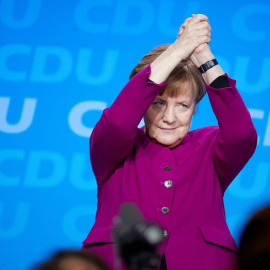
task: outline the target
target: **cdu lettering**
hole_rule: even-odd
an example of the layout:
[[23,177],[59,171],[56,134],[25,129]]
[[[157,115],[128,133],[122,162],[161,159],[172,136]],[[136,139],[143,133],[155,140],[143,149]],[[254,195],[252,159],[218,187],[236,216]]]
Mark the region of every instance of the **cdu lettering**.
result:
[[89,162],[89,158],[87,154],[81,153],[74,153],[72,158],[70,170],[70,176],[69,174],[70,181],[73,185],[75,187],[82,190],[96,190],[97,188],[96,182],[95,179],[85,179],[83,176],[83,171],[87,171],[88,174],[90,170],[85,170],[86,164],[90,166]]
[[265,136],[263,144],[265,146],[270,146],[270,112],[269,114],[268,120],[267,124]]
[[251,67],[250,62],[250,57],[239,56],[236,61],[235,74],[235,78],[237,78],[237,82],[241,85],[241,91],[245,92],[246,93],[258,93],[262,92],[266,90],[270,87],[270,78],[269,74],[270,66],[270,58],[266,57],[263,60],[262,66],[261,69],[260,77],[257,82],[252,84],[247,81],[248,75],[248,69]]
[[[270,146],[270,112],[267,121],[265,134],[263,144],[265,146]],[[249,109],[250,114],[253,119],[258,119],[262,120],[264,117],[264,111],[255,109]],[[258,135],[258,145],[260,141],[260,138]]]
[[[266,31],[261,30],[261,31],[249,29],[247,25],[248,25],[248,22],[255,20],[254,15],[257,15],[257,18],[260,22],[260,18],[264,15],[270,15],[270,7],[269,5],[257,4],[248,4],[243,6],[238,10],[236,11],[232,20],[231,23],[232,28],[235,34],[240,38],[249,41],[263,41],[267,38],[266,35]],[[266,25],[262,23],[261,23],[260,25]],[[253,17],[253,19],[250,18]]]
[[251,186],[247,187],[243,187],[242,183],[247,181],[243,175],[242,171],[232,183],[229,189],[231,194],[240,199],[247,199],[259,197],[266,189],[270,175],[270,164],[261,162],[262,163],[258,163],[256,171],[255,177]]
[[[72,63],[73,65],[72,57],[69,51],[63,48],[59,47],[40,47],[42,46],[36,48],[33,62],[32,69],[30,76],[30,81],[39,82],[43,82],[54,83],[63,81],[69,76],[72,69]],[[57,60],[58,64],[56,68],[49,60],[52,56]],[[44,70],[51,70],[49,72]]]
[[[23,29],[28,28],[34,24],[37,20],[41,9],[41,0],[7,0],[2,0],[0,3],[0,19],[3,25],[10,28],[17,29]],[[22,17],[23,18],[16,18],[14,10],[22,11],[20,10],[25,10],[25,12]]]
[[97,110],[102,111],[107,107],[107,104],[103,102],[95,101],[84,101],[74,106],[71,110],[68,117],[68,122],[70,127],[73,132],[80,136],[89,138],[92,132],[93,128],[88,127],[83,124],[82,122],[82,118],[85,113],[89,111]]
[[[179,26],[180,25],[175,25],[175,27],[172,26],[170,21],[173,17],[173,12],[175,12],[175,1],[164,1],[164,0],[160,2],[160,6],[158,16],[157,22],[158,28],[162,34],[163,34],[170,37],[175,37],[176,39],[176,33],[178,32]],[[187,18],[191,16],[191,14],[195,14],[199,13],[200,7],[200,2],[194,1],[196,2],[186,2],[184,3],[188,5],[187,6],[186,10],[184,15],[183,13],[184,18]]]
[[[94,17],[96,13],[91,13],[91,10],[96,8],[98,7],[107,8],[112,6],[113,2],[112,0],[91,0],[93,1],[85,0],[81,0],[75,9],[74,17],[75,21],[78,26],[79,27],[85,31],[92,33],[106,33],[108,32],[110,23],[99,23],[93,21],[90,17]],[[103,12],[99,12],[100,15]]]
[[[90,205],[81,205],[83,206],[78,206],[70,209],[66,214],[63,219],[62,224],[63,231],[67,238],[76,243],[78,242],[78,239],[84,239],[88,232],[90,226],[91,228],[95,219],[96,209],[97,208]],[[84,217],[85,222],[81,222]],[[82,231],[82,226],[84,229],[84,231]]]
[[[23,161],[25,157],[25,153],[23,150],[13,149],[2,149],[4,150],[0,150],[0,168],[4,168],[3,163],[8,161],[14,163],[14,160],[18,160]],[[14,175],[12,172],[11,175],[7,175],[0,171],[0,186],[11,187],[17,186],[20,184],[21,178],[19,175]]]
[[0,131],[8,133],[20,133],[26,131],[30,126],[33,120],[34,115],[37,101],[36,99],[29,98],[25,98],[20,119],[16,124],[11,124],[7,122],[7,116],[10,102],[10,98],[6,97],[0,97]]
[[231,69],[229,60],[223,56],[219,55],[216,55],[216,59],[218,59],[218,62],[219,64],[226,73],[229,74],[231,73]]
[[14,44],[12,45],[7,45],[0,48],[0,78],[11,81],[22,81],[26,80],[27,72],[25,71],[19,71],[13,68],[8,67],[7,63],[10,57],[19,56],[17,55],[29,56],[31,49],[30,47],[25,45]]
[[[130,1],[122,0],[118,0],[116,6],[115,14],[113,23],[112,28],[112,32],[115,34],[129,34],[136,35],[144,33],[148,31],[151,27],[153,23],[154,19],[154,10],[152,5],[148,1],[140,0],[128,0]],[[135,17],[140,19],[134,24],[128,24],[128,18],[137,11],[139,11],[139,15]]]
[[25,174],[24,185],[27,187],[34,187],[49,188],[54,187],[60,184],[63,180],[66,174],[67,166],[65,158],[60,154],[56,152],[42,151],[30,151],[29,158]]
[[[264,111],[255,109],[248,109],[250,113],[251,118],[254,119],[258,119],[262,120],[264,117]],[[258,145],[260,141],[260,137],[258,135],[257,139],[257,143]]]
[[[104,0],[100,1],[98,0],[90,1],[86,0],[82,0],[76,7],[74,14],[74,19],[78,27],[87,32],[104,34],[109,32],[110,30],[109,26],[112,25],[112,33],[117,34],[128,34],[135,35],[144,33],[148,31],[153,24],[154,18],[154,10],[152,5],[148,1],[142,0],[118,0],[115,5],[115,13],[112,22],[106,21],[107,16],[104,16],[103,13],[110,8],[112,9],[114,5],[114,1],[110,0]],[[134,13],[139,14],[135,17],[139,19],[135,23],[129,25],[128,20]],[[100,22],[100,16],[104,21],[105,22]]]
[[[29,203],[19,203],[17,208],[14,212],[14,209],[10,209],[10,205],[6,205],[6,207],[4,207],[4,205],[1,201],[0,206],[0,238],[2,239],[6,239],[15,238],[22,234],[26,228],[27,227],[28,219],[29,221],[31,207]],[[13,219],[13,223],[8,227],[4,226],[5,223],[8,217],[9,219],[12,214]]]
[[78,80],[85,84],[100,85],[106,84],[113,76],[116,69],[119,52],[116,50],[107,50],[106,53],[102,71],[98,75],[94,76],[90,74],[89,73],[89,68],[93,51],[90,49],[82,49],[79,51],[78,62],[76,66],[76,73]]

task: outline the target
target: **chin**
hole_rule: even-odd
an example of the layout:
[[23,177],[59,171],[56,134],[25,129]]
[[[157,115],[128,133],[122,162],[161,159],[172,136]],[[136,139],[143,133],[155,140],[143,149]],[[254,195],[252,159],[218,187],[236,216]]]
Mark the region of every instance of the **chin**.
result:
[[162,145],[169,148],[172,148],[178,145],[179,143],[180,145],[181,139],[177,139],[179,140],[170,140],[172,141],[168,140],[158,140],[157,142]]

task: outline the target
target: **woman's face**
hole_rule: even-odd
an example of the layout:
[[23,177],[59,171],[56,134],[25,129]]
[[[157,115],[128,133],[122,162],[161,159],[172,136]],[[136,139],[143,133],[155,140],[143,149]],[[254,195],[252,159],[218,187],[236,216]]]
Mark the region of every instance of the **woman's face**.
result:
[[150,139],[154,142],[170,148],[177,146],[184,138],[187,134],[190,128],[192,116],[193,116],[196,106],[194,98],[190,90],[189,92],[179,95],[176,97],[170,97],[166,95],[166,91],[162,96],[157,96],[154,101],[148,109],[144,117],[146,133]]

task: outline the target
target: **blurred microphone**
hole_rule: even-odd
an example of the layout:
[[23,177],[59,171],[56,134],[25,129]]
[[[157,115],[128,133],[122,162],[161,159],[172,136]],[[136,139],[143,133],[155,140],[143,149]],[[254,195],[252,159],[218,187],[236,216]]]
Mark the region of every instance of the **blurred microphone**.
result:
[[163,231],[161,227],[157,224],[153,222],[145,222],[143,217],[135,205],[131,203],[124,203],[121,207],[119,216],[115,217],[114,222],[115,225],[112,231],[113,236],[115,243],[116,248],[116,252],[120,258],[122,258],[126,266],[130,270],[148,270],[157,269],[161,255],[156,252],[156,246],[160,244],[163,240]]

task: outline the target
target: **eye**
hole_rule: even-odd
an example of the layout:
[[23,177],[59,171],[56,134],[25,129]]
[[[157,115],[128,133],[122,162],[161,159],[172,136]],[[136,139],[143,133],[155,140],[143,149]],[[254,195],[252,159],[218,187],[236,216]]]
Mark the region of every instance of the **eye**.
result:
[[156,101],[152,104],[156,107],[160,107],[161,108],[165,105],[163,101],[159,100],[157,101]]
[[180,103],[179,106],[181,109],[187,109],[188,107],[188,105],[184,103]]

